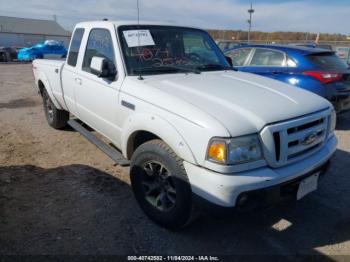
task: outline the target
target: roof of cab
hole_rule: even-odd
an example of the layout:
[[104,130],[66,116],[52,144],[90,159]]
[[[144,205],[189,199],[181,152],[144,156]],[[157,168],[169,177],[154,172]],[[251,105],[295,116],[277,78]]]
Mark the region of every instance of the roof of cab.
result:
[[111,21],[107,20],[107,21],[102,20],[100,21],[93,21],[81,22],[76,25],[76,27],[90,27],[92,24],[97,25],[103,26],[104,25],[109,25],[113,24],[116,27],[128,25],[149,25],[168,26],[192,28],[196,28],[197,27],[193,27],[184,25],[175,24],[166,22],[154,21],[143,21],[131,20],[115,21]]

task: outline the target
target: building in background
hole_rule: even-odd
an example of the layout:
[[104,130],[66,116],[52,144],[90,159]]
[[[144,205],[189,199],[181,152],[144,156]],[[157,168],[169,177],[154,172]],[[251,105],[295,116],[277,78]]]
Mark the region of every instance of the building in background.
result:
[[44,20],[21,18],[14,17],[0,16],[0,46],[9,47],[28,47],[46,40],[53,40],[62,41],[66,48],[69,44],[71,33],[59,25],[56,21],[52,20]]

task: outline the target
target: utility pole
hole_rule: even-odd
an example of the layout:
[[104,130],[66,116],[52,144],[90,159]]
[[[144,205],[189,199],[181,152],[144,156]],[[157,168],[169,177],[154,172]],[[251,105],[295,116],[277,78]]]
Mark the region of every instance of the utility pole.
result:
[[250,9],[248,9],[249,16],[249,20],[247,20],[249,26],[248,35],[248,44],[250,41],[250,34],[252,26],[252,16],[255,11],[253,8],[252,3],[251,4]]

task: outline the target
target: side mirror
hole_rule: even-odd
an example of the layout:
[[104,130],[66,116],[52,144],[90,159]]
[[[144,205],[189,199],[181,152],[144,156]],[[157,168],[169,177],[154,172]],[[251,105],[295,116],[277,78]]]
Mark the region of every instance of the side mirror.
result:
[[232,68],[233,66],[233,62],[231,58],[232,57],[226,56],[225,57],[227,61],[230,65]]
[[90,66],[91,73],[101,78],[105,78],[112,79],[117,75],[117,71],[115,65],[111,62],[107,60],[108,59],[102,57],[98,57],[94,56],[91,61]]

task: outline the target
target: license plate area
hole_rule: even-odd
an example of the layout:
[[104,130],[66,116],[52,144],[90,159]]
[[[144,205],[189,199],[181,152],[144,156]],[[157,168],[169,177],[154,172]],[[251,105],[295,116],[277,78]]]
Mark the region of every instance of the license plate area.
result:
[[308,194],[318,189],[318,182],[320,174],[320,172],[318,172],[300,181],[297,193],[297,200],[299,200],[301,199]]

